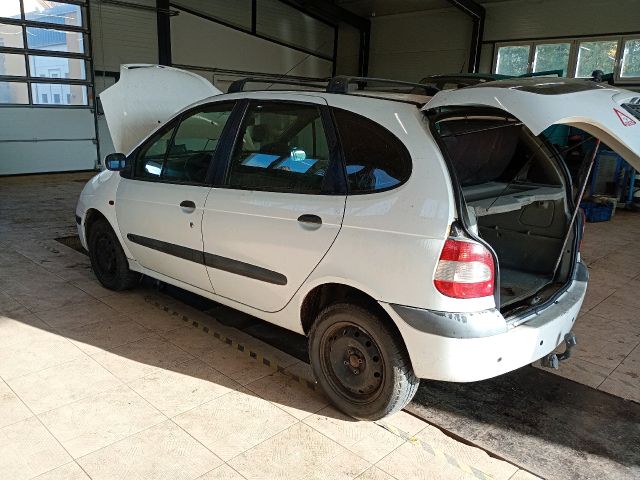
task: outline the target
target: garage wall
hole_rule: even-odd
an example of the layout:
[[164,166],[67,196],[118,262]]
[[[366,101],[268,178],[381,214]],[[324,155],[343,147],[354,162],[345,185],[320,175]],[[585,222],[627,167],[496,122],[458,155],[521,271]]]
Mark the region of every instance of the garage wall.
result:
[[[495,3],[485,3],[486,14],[484,42],[499,42],[507,40],[550,38],[562,36],[575,36],[622,33],[640,31],[640,2],[636,0],[617,0],[613,2],[598,0],[538,0],[534,2],[529,0],[513,0]],[[488,72],[492,69],[493,45],[484,43],[481,58],[481,71]]]
[[371,76],[391,78],[412,81],[418,81],[425,76],[431,74],[465,72],[467,68],[472,22],[468,16],[455,8],[444,9],[376,17],[372,19],[372,33],[369,72]]
[[340,23],[338,27],[338,47],[336,59],[336,75],[352,75],[357,76],[359,72],[359,59],[360,31],[354,27],[344,23]]
[[[180,0],[171,6],[179,11],[179,15],[171,17],[172,64],[237,71],[237,74],[194,71],[213,81],[217,87],[225,91],[230,82],[238,78],[247,77],[241,72],[300,76],[307,77],[326,77],[332,74],[333,62],[329,59],[333,52],[333,28],[316,22],[304,30],[303,36],[300,29],[305,20],[298,11],[277,2],[258,2],[257,31],[263,38],[241,30],[250,28],[250,7],[248,17],[244,17],[238,12],[247,11],[239,5],[227,6],[227,10],[217,10],[214,5],[221,0],[201,4],[201,0]],[[213,21],[195,13],[201,13],[220,21]],[[281,43],[296,45],[299,49],[291,48]],[[278,14],[278,20],[272,16]]]
[[[158,63],[157,19],[156,12],[152,10],[145,10],[105,3],[100,0],[92,0],[91,5],[91,23],[94,54],[94,66],[97,71],[119,71],[121,64],[130,63]],[[127,3],[155,8],[157,0],[126,0]]]

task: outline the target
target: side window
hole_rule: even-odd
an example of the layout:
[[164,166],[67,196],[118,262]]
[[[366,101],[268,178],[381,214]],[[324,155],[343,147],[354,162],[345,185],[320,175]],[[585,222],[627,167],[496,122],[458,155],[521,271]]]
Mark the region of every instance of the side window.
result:
[[317,194],[321,192],[324,177],[330,162],[328,145],[318,106],[283,102],[255,102],[250,105],[241,128],[231,162],[228,182],[230,187],[284,192]]
[[210,105],[201,110],[190,113],[182,119],[178,126],[167,131],[151,141],[141,150],[136,163],[136,178],[150,178],[173,182],[198,183],[204,183],[208,169],[227,121],[231,114],[234,105],[233,102]]
[[412,167],[410,153],[398,138],[382,126],[360,115],[339,109],[333,111],[345,158],[346,170],[350,193],[369,193],[389,189],[404,183],[410,176]]
[[144,145],[137,156],[135,164],[135,170],[134,174],[136,179],[152,179],[159,180],[162,170],[166,153],[170,142],[172,138],[175,127],[169,129],[165,132],[155,136]]

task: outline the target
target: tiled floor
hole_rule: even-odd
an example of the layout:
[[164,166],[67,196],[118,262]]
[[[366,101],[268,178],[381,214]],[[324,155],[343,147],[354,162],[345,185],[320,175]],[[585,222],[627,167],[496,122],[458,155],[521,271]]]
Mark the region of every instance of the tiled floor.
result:
[[590,277],[586,297],[574,330],[578,340],[571,360],[563,363],[554,373],[615,395],[640,403],[640,257],[637,246],[640,235],[640,213],[618,210],[611,222],[588,223],[581,249],[582,257],[589,267]]
[[[155,291],[142,289],[116,294],[101,287],[91,273],[87,257],[52,239],[74,234],[73,207],[87,174],[71,174],[0,179],[0,479],[253,479],[296,478],[381,480],[475,478],[483,473],[497,479],[533,479],[530,474],[449,437],[437,429],[404,412],[378,423],[356,422],[330,407],[322,394],[304,387],[290,376],[277,373],[180,319],[183,315],[250,346],[266,357],[275,358],[289,373],[308,378],[308,365]],[[634,314],[640,302],[632,293],[640,283],[640,258],[636,262],[629,247],[640,228],[640,215],[619,214],[611,224],[590,225],[583,250],[593,273],[585,312],[576,327],[580,342],[575,359],[557,372],[606,391],[639,401],[640,325]],[[182,315],[173,315],[153,306],[157,301]]]

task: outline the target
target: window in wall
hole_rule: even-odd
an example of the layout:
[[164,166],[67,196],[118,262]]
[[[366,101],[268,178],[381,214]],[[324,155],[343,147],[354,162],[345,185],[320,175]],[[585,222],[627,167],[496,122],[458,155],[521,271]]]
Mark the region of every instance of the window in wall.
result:
[[13,76],[26,76],[26,68],[23,55],[17,54],[4,53],[0,53],[0,75]]
[[565,77],[567,76],[568,72],[571,43],[549,43],[545,44],[537,44],[535,48],[533,64],[533,73],[555,70],[562,70]]
[[[87,77],[90,59],[85,50],[89,33],[85,17],[86,3],[81,1],[71,3],[63,1],[0,0],[0,83],[9,83],[17,77],[25,77],[26,84],[13,83],[4,89],[1,103],[70,106],[89,106],[89,102],[93,95],[88,95],[88,89],[92,88]],[[12,23],[1,22],[2,18],[11,19]],[[41,55],[33,55],[34,51],[43,51]],[[24,101],[25,88],[27,101]]]
[[25,2],[25,19],[39,22],[65,25],[82,26],[82,6],[68,4],[61,2],[47,1],[45,2]]
[[633,39],[625,41],[623,50],[622,63],[620,77],[625,78],[636,78],[640,77],[640,38],[638,39]]
[[28,85],[27,83],[19,82],[10,82],[0,81],[0,104],[22,105],[29,104]]
[[345,158],[346,170],[350,193],[367,193],[390,189],[403,183],[409,178],[412,168],[411,158],[406,148],[399,139],[390,132],[376,123],[362,116],[340,109],[334,109],[334,115]]
[[0,47],[19,48],[24,48],[23,39],[22,27],[17,25],[12,25],[0,23]]
[[330,162],[329,150],[320,112],[319,106],[291,103],[268,102],[251,104],[239,134],[231,164],[228,183],[230,187],[247,189],[306,194],[321,194],[323,181]]
[[0,0],[0,17],[12,18],[19,19],[21,16],[21,9],[20,0]]
[[596,41],[580,42],[578,45],[578,54],[576,68],[576,78],[583,78],[590,77],[595,70],[600,70],[607,74],[613,73],[614,71],[618,46],[618,40],[608,40],[606,41]]
[[514,45],[512,46],[503,46],[498,48],[495,72],[499,74],[517,76],[525,74],[528,72],[529,65],[530,45]]

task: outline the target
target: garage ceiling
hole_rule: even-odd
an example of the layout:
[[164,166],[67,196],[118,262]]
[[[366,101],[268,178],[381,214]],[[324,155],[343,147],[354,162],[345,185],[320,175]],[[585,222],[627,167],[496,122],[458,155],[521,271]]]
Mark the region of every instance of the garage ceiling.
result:
[[[446,0],[336,0],[336,4],[361,16],[367,17],[374,16],[380,16],[429,10],[448,8],[453,5]],[[494,2],[503,0],[475,0],[482,4]]]

